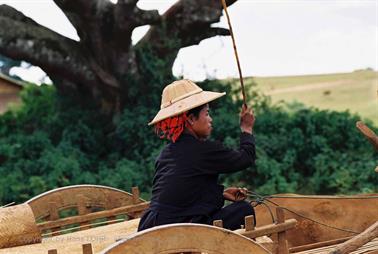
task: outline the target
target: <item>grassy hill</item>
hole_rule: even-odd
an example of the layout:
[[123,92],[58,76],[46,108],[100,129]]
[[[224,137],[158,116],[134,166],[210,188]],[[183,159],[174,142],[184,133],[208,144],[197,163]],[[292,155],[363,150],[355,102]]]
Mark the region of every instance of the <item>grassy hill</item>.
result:
[[274,77],[263,77],[245,78],[246,85],[254,80],[257,84],[259,89],[265,94],[271,96],[273,103],[278,103],[282,101],[289,102],[300,102],[306,105],[322,109],[329,109],[339,111],[343,111],[348,110],[352,113],[357,113],[364,118],[371,119],[378,127],[378,72],[366,70],[362,70],[349,73],[328,74],[320,75],[288,76]]

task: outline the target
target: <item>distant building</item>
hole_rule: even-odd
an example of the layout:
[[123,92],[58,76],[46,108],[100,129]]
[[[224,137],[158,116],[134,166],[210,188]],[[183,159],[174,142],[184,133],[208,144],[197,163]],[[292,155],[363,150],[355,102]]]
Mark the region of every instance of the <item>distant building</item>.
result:
[[11,78],[0,73],[0,114],[4,113],[9,108],[10,104],[16,104],[20,103],[19,93],[22,89],[24,85],[23,84],[23,83],[17,80]]

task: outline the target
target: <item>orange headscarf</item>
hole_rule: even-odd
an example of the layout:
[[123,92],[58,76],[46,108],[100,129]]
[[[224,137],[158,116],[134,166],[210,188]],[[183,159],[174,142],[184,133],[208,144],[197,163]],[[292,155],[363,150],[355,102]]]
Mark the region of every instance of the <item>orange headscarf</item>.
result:
[[165,119],[155,124],[155,131],[158,136],[162,139],[167,138],[165,139],[171,140],[174,144],[179,137],[181,135],[185,128],[187,117],[186,112],[182,113],[182,114]]

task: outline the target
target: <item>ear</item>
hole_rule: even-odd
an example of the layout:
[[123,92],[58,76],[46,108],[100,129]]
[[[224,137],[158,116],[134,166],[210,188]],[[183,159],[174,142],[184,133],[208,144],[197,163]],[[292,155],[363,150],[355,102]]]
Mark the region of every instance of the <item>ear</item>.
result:
[[189,114],[191,115],[187,116],[187,120],[190,125],[193,125],[195,118],[193,114]]

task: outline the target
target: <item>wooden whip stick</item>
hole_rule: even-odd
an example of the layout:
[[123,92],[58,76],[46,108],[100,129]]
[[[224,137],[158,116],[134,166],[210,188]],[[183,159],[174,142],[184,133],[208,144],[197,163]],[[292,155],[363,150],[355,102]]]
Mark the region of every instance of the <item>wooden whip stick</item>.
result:
[[245,92],[243,78],[240,63],[237,51],[236,44],[235,40],[231,23],[229,15],[227,9],[226,0],[221,0],[223,8],[225,12],[227,18],[229,29],[233,44],[234,52],[238,68],[239,73],[239,77],[241,85],[242,90],[243,102],[244,105],[247,106],[246,101],[246,97]]

